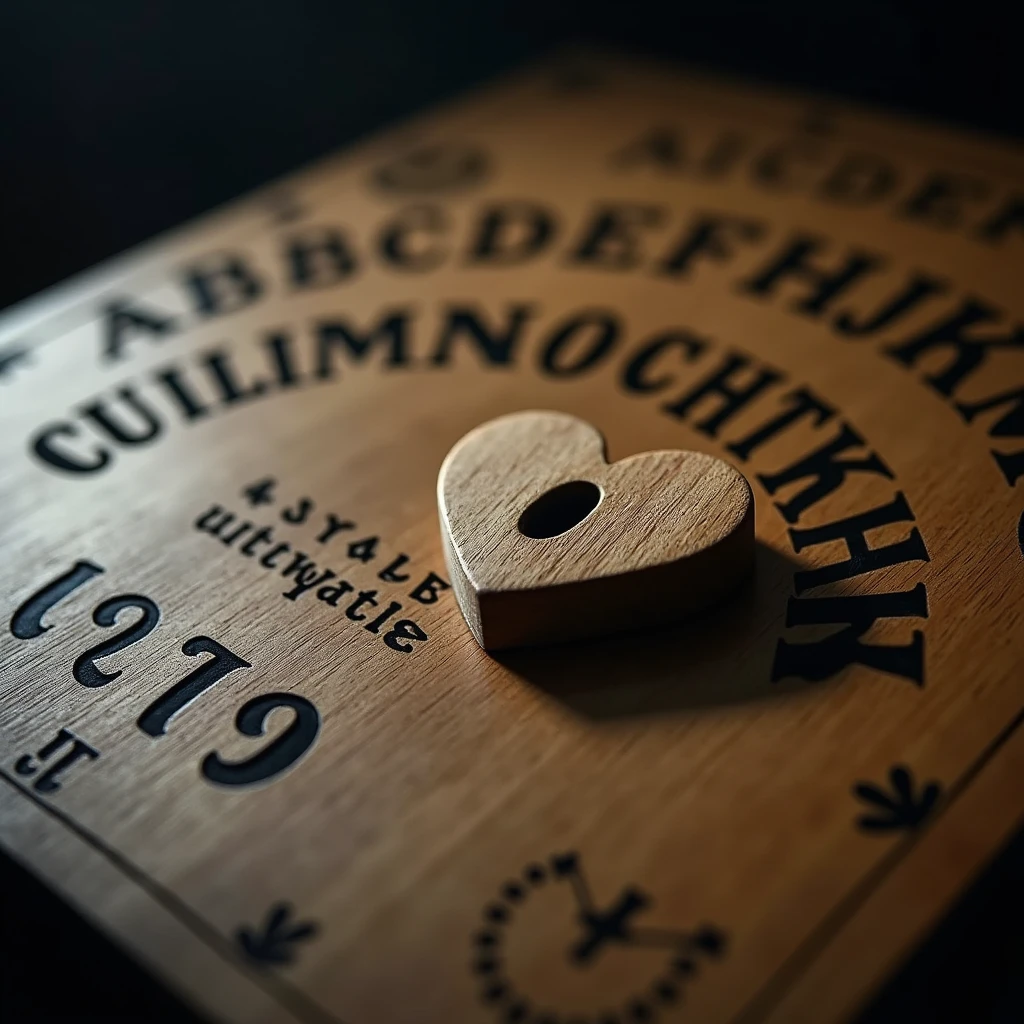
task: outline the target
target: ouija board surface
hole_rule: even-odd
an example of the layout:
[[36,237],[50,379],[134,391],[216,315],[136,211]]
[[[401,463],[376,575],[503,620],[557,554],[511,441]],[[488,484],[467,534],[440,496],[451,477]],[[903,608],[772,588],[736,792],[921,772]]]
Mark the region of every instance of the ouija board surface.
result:
[[[211,1020],[246,1022],[823,1022],[849,1019],[1016,829],[1024,808],[1021,478],[1024,474],[1024,152],[1007,144],[898,120],[835,101],[771,92],[598,54],[531,69],[368,142],[10,312],[0,323],[3,596],[0,699],[0,844]],[[734,599],[684,626],[663,627],[651,602],[622,603],[620,636],[487,656],[462,621],[444,565],[434,488],[444,454],[471,428],[525,408],[568,412],[599,428],[612,458],[682,447],[727,459],[750,480],[756,503],[756,574]]]

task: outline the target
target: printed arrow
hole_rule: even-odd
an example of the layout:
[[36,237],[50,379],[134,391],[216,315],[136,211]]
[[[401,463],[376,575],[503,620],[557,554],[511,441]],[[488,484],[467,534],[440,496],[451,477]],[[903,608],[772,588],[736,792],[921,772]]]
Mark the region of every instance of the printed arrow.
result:
[[246,957],[259,966],[291,964],[295,958],[295,944],[309,940],[318,932],[318,926],[312,922],[297,922],[292,919],[293,909],[287,902],[278,902],[270,908],[261,929],[255,929],[244,926],[236,930],[235,937]]
[[861,815],[857,820],[857,825],[867,832],[884,832],[916,828],[929,816],[939,799],[941,792],[939,784],[933,781],[928,783],[916,794],[912,772],[906,766],[895,766],[889,771],[889,790],[871,783],[861,782],[854,786],[853,791],[855,796],[864,803],[873,806],[872,812]]

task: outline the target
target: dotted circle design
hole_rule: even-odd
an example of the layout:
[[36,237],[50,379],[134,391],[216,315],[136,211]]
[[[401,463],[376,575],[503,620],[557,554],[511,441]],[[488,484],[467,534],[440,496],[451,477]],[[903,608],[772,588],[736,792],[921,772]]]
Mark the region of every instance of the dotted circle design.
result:
[[702,953],[715,958],[723,952],[725,939],[718,929],[704,925],[694,933],[688,946],[674,953],[667,967],[644,991],[629,998],[620,1007],[600,1012],[596,1016],[564,1015],[549,1008],[534,1006],[529,999],[517,990],[505,973],[502,949],[504,931],[515,922],[515,912],[537,891],[568,876],[569,870],[575,868],[576,858],[571,856],[551,856],[548,864],[534,863],[526,866],[518,877],[501,884],[498,898],[485,906],[482,913],[482,927],[472,935],[471,971],[479,978],[481,1000],[507,1024],[650,1024],[658,1019],[659,1014],[682,1002],[685,983],[696,974],[698,967],[695,956]]

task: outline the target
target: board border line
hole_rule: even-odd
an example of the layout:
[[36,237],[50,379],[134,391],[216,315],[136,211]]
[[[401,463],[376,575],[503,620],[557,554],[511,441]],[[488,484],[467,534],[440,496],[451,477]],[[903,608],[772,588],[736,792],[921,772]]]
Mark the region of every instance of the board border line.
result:
[[[295,1016],[312,1024],[345,1024],[341,1019],[325,1009],[278,973],[265,972],[249,969],[241,959],[230,941],[183,900],[128,858],[66,812],[42,799],[17,781],[4,769],[0,767],[0,778],[39,809],[73,833],[76,837],[102,856],[129,881],[135,884],[173,916],[225,962],[255,983],[268,995]],[[70,905],[72,901],[57,893],[61,901]]]
[[[731,1024],[756,1024],[769,1016],[813,965],[819,952],[829,945],[886,879],[920,843],[937,822],[967,790],[977,777],[1024,724],[1024,705],[1017,713],[983,749],[947,789],[944,797],[936,810],[898,842],[877,862],[864,875],[806,936],[739,1012],[731,1020]],[[958,888],[958,895],[964,891]]]
[[[1024,724],[1024,705],[951,784],[936,811],[888,851],[847,892],[797,946],[731,1020],[732,1024],[756,1024],[769,1016],[885,880],[921,842],[938,820],[949,810]],[[235,968],[296,1017],[314,1024],[341,1024],[345,1023],[279,974],[248,969],[240,959],[230,941],[185,902],[133,862],[63,810],[37,796],[0,768],[0,779],[104,857],[113,867],[155,900],[225,962]],[[65,903],[72,902],[57,893]]]

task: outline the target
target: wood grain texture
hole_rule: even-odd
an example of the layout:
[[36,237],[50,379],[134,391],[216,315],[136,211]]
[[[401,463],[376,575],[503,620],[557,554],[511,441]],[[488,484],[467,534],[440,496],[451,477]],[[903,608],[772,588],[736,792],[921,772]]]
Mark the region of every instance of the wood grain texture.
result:
[[[460,440],[443,462],[438,479],[438,501],[446,564],[466,621],[482,648],[492,650],[571,640],[674,622],[721,602],[752,571],[754,554],[754,510],[751,489],[741,474],[724,461],[702,453],[671,451],[645,453],[608,465],[600,432],[577,418],[553,412],[522,412],[482,425]],[[625,608],[641,611],[635,623],[623,617]]]
[[[214,1020],[362,1024],[525,1021],[836,1022],[849,1019],[1024,816],[1018,769],[1024,703],[1019,481],[1013,401],[1024,380],[1017,330],[1024,249],[1012,205],[1024,172],[1019,149],[824,102],[598,56],[591,89],[566,89],[556,67],[540,67],[288,180],[304,214],[282,226],[254,199],[0,321],[0,344],[28,354],[0,377],[0,541],[4,581],[0,641],[0,842]],[[538,408],[581,418],[605,436],[611,466],[658,449],[695,451],[738,466],[756,494],[756,572],[734,597],[695,621],[489,657],[467,631],[448,580],[437,514],[437,471],[459,438],[496,417]],[[866,157],[894,164],[888,194],[840,193]],[[985,179],[985,196],[950,198],[964,176]],[[621,608],[623,630],[643,626],[646,602]]]

